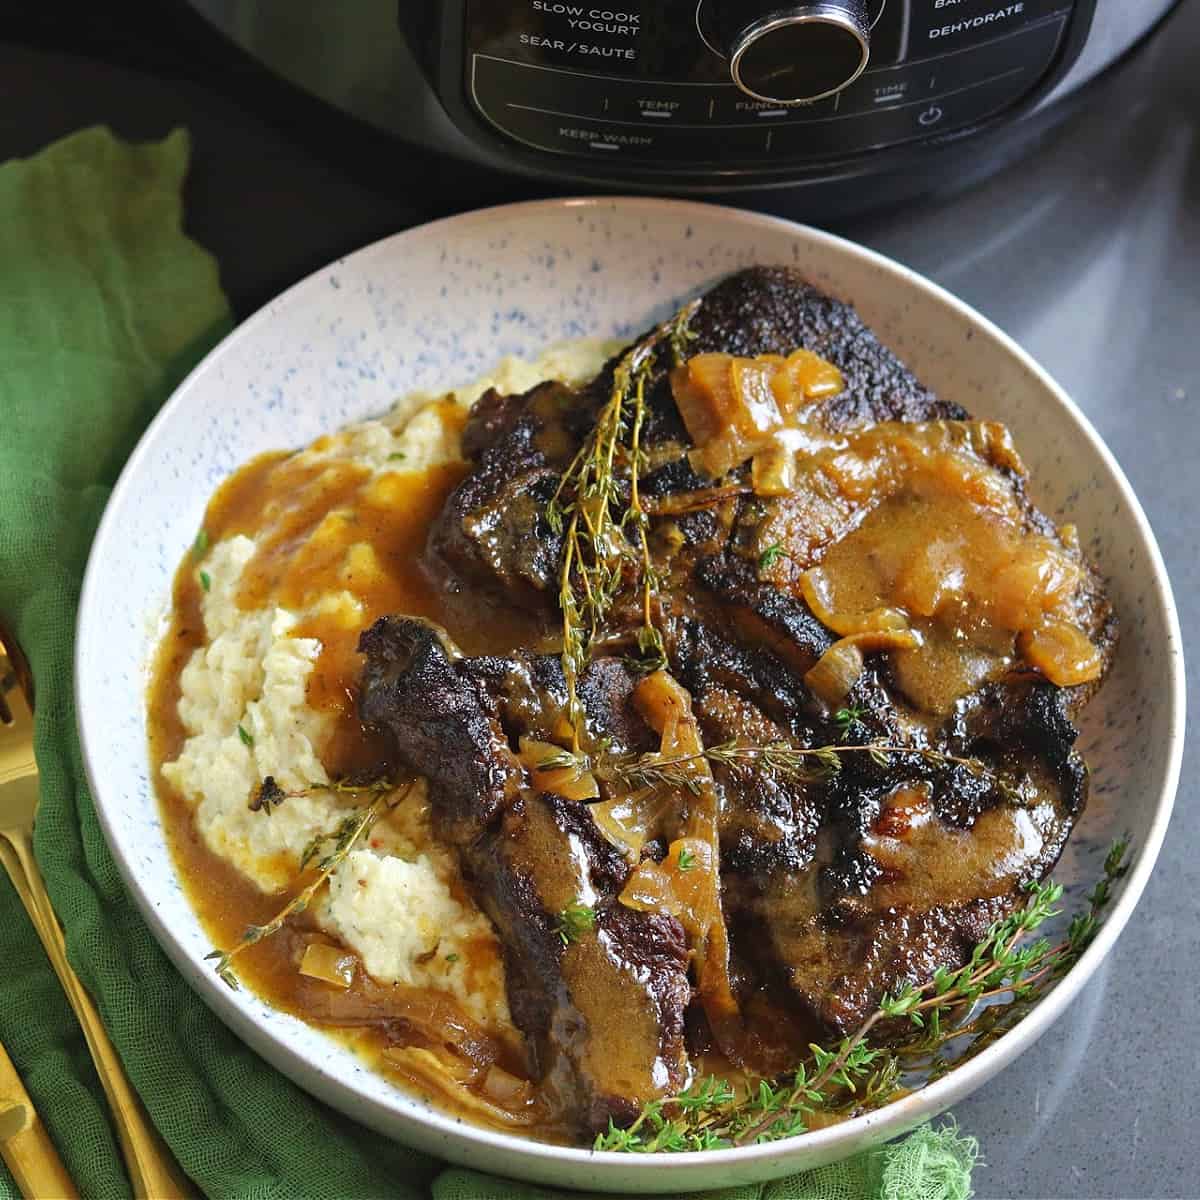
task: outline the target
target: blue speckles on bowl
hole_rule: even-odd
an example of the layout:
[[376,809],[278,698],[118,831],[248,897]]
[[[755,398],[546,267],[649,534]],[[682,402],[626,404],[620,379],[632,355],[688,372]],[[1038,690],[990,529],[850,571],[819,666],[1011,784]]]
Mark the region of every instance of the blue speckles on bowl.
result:
[[[835,1159],[904,1131],[978,1086],[1033,1041],[1075,995],[1110,945],[1140,894],[1166,828],[1182,744],[1182,662],[1174,608],[1157,548],[1123,476],[1088,424],[1053,382],[1005,336],[955,299],[907,270],[847,242],[779,220],[699,204],[620,199],[554,201],[469,214],[409,231],[340,260],[279,297],[230,336],[185,381],[143,438],[116,488],[93,547],[81,604],[76,671],[80,730],[97,808],[116,860],[157,937],[198,993],[252,1046],[305,1087],[358,1119],[436,1154],[504,1174],[582,1188],[681,1192],[770,1178]],[[1034,497],[1045,510],[1073,520],[1105,574],[1124,626],[1113,677],[1086,715],[1082,740],[1096,780],[1090,805],[1060,871],[1072,885],[1089,879],[1112,836],[1129,831],[1139,852],[1105,929],[1086,957],[1024,1023],[958,1072],[884,1110],[781,1144],[694,1156],[620,1157],[534,1144],[455,1121],[404,1094],[315,1030],[219,983],[203,959],[210,946],[175,877],[150,789],[144,713],[145,671],[175,565],[190,544],[213,489],[236,466],[263,451],[293,446],[385,409],[406,391],[445,389],[479,376],[505,353],[535,354],[550,342],[583,335],[626,336],[671,312],[678,301],[734,269],[756,262],[794,263],[818,285],[850,301],[929,386],[985,417],[1009,422],[1032,473]]]

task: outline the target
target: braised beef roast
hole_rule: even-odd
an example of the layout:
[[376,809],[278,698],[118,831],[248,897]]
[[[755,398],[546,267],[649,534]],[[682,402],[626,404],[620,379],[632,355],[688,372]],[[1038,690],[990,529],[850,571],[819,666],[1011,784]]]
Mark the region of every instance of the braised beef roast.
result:
[[[1023,886],[1051,870],[1086,799],[1087,782],[1072,720],[1097,683],[1059,688],[1025,666],[987,673],[937,705],[925,704],[884,653],[870,653],[839,714],[817,701],[803,677],[838,638],[795,591],[788,570],[763,571],[765,537],[789,536],[788,497],[762,498],[744,487],[712,500],[713,482],[695,474],[686,457],[689,441],[663,367],[649,377],[642,490],[654,510],[650,543],[663,578],[655,601],[670,674],[687,690],[704,744],[901,746],[906,753],[844,753],[832,778],[803,780],[740,763],[714,763],[712,781],[719,804],[720,893],[739,1030],[713,1028],[696,996],[694,949],[676,916],[628,907],[617,900],[637,862],[606,840],[587,803],[538,790],[517,753],[521,737],[561,740],[566,700],[563,672],[553,646],[562,544],[546,518],[546,504],[613,386],[613,363],[579,390],[548,382],[519,397],[487,393],[475,406],[462,440],[474,468],[447,503],[430,537],[425,567],[445,584],[448,610],[518,608],[540,620],[545,643],[500,657],[463,657],[444,630],[403,616],[382,619],[362,637],[361,717],[391,735],[398,758],[429,781],[436,833],[458,851],[465,878],[502,939],[512,1018],[527,1036],[532,1070],[587,1130],[631,1117],[643,1101],[678,1088],[687,1076],[689,1055],[715,1046],[750,1071],[778,1071],[793,1063],[809,1040],[847,1034],[871,1013],[884,993],[962,963],[989,924],[1021,902]],[[810,349],[838,367],[846,387],[817,405],[809,421],[833,433],[883,422],[965,422],[967,413],[925,389],[846,304],[825,296],[788,269],[754,268],[730,277],[707,294],[691,321],[690,351],[754,356]],[[633,700],[639,676],[625,661],[638,620],[636,588],[611,614],[611,630],[580,683],[589,743],[613,754],[655,751],[660,742]],[[1085,567],[1073,597],[1078,620],[1108,665],[1116,626],[1098,579]],[[1024,481],[998,451],[986,450],[1034,531],[1056,538],[1055,526],[1024,498]],[[566,938],[559,914],[578,902],[594,913],[594,925]],[[664,840],[650,837],[640,857],[663,857]]]
[[[440,630],[416,619],[383,618],[362,635],[361,649],[368,656],[362,683],[362,718],[393,733],[399,755],[429,779],[436,834],[458,849],[464,875],[498,932],[504,950],[508,998],[515,1023],[528,1036],[540,1078],[584,1126],[595,1127],[635,1115],[638,1101],[682,1082],[685,1074],[684,1013],[690,998],[687,948],[680,924],[668,915],[633,912],[616,901],[630,866],[602,837],[585,805],[523,786],[523,771],[508,742],[528,730],[520,698],[536,690],[547,697],[546,711],[560,710],[566,696],[557,659],[461,659]],[[590,711],[611,713],[610,727],[618,731],[630,689],[619,664],[596,664],[584,694],[595,698]],[[557,927],[557,914],[582,899],[596,912],[594,931],[568,942]]]

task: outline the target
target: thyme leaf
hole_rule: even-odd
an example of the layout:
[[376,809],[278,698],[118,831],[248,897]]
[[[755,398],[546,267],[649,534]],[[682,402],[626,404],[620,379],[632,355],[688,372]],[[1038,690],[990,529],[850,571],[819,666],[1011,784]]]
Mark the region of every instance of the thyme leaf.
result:
[[582,903],[578,897],[573,902],[565,907],[555,918],[554,928],[564,947],[579,940],[581,936],[595,927],[596,919],[595,909]]
[[849,706],[838,709],[834,716],[834,723],[839,730],[841,738],[845,739],[866,714],[866,710],[855,706]]
[[789,557],[781,543],[774,543],[763,550],[758,560],[758,567],[760,571],[766,571],[773,567],[782,559]]

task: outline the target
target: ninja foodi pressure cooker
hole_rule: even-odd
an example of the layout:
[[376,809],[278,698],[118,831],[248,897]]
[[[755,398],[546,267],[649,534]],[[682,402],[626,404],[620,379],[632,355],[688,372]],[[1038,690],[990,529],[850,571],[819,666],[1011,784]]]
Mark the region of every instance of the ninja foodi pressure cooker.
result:
[[561,185],[593,184],[607,189],[731,193],[784,188],[809,215],[854,196],[854,207],[891,198],[1012,155],[1064,110],[1063,100],[1115,64],[1150,31],[1178,0],[829,0],[793,4],[774,0],[402,0],[358,0],[344,4],[297,4],[292,0],[190,0],[195,7],[274,72],[377,128],[488,167]]

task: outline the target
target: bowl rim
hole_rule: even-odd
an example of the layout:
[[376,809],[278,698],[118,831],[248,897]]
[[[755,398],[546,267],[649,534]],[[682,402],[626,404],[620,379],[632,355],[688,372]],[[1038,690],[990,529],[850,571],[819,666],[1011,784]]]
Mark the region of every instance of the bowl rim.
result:
[[[1165,563],[1144,510],[1117,461],[1086,416],[1045,368],[998,326],[948,290],[895,259],[840,236],[780,217],[697,201],[618,195],[533,200],[472,210],[418,225],[373,241],[318,268],[265,303],[210,350],[174,390],[142,434],[113,487],[89,551],[75,623],[74,695],[82,757],[98,820],[123,881],[162,948],[185,979],[222,1021],[261,1055],[260,1040],[271,1044],[270,1062],[311,1093],[313,1071],[378,1119],[375,1128],[398,1117],[457,1142],[558,1166],[634,1166],[656,1176],[683,1167],[749,1166],[802,1147],[829,1162],[843,1143],[848,1154],[874,1128],[885,1124],[893,1136],[948,1108],[1016,1058],[1048,1029],[1073,1001],[1117,940],[1144,891],[1164,840],[1176,794],[1184,746],[1186,687],[1180,623]],[[1167,633],[1167,755],[1153,815],[1117,897],[1091,945],[1058,984],[1008,1033],[947,1075],[880,1109],[778,1142],[705,1151],[657,1153],[643,1156],[550,1144],[464,1122],[433,1108],[422,1108],[398,1088],[395,1103],[365,1094],[353,1080],[329,1072],[295,1052],[284,1036],[239,1010],[214,972],[199,972],[139,881],[135,863],[124,852],[104,802],[104,776],[90,749],[81,654],[96,593],[101,589],[105,544],[117,534],[116,516],[123,489],[142,466],[158,433],[196,384],[227,353],[336,266],[390,252],[394,242],[411,236],[434,237],[497,218],[563,209],[638,210],[773,231],[857,257],[946,308],[991,337],[1056,401],[1102,464],[1131,518],[1152,568],[1150,595]]]

